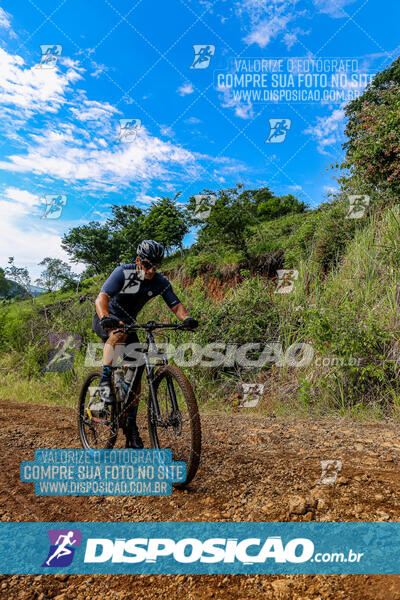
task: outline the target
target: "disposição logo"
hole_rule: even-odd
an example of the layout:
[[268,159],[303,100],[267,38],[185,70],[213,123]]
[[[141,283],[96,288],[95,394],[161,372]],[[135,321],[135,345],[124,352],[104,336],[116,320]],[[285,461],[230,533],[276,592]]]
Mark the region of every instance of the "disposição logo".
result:
[[69,566],[72,562],[74,557],[75,549],[80,546],[82,539],[82,534],[80,530],[76,529],[51,529],[46,531],[49,538],[50,546],[48,554],[42,566],[43,567],[64,567]]
[[[314,543],[308,538],[296,538],[289,541],[284,545],[280,536],[271,536],[264,540],[257,538],[249,538],[241,540],[228,538],[211,538],[203,541],[196,538],[186,538],[176,541],[169,538],[135,538],[129,539],[121,538],[113,540],[108,538],[89,538],[87,542],[84,563],[104,563],[110,561],[114,563],[154,563],[160,558],[168,557],[179,563],[192,563],[196,562],[205,563],[234,563],[236,560],[245,564],[263,563],[270,558],[277,563],[301,563],[309,561],[314,552]],[[253,551],[247,552],[251,546]]]

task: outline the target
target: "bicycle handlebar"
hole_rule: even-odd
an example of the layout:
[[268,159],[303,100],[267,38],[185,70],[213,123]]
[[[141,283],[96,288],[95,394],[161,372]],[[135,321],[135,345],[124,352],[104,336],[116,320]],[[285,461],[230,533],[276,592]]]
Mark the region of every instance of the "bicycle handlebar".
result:
[[114,330],[115,333],[128,333],[136,330],[141,329],[148,331],[153,331],[156,329],[171,329],[189,331],[195,331],[192,329],[190,329],[182,324],[169,324],[157,323],[154,321],[150,321],[145,324],[134,324],[128,325],[124,324],[121,328]]

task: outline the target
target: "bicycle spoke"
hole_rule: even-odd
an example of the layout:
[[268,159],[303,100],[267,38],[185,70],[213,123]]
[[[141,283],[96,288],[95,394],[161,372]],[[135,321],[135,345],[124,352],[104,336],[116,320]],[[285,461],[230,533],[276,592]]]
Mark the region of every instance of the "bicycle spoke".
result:
[[182,461],[186,463],[187,475],[187,480],[190,481],[196,473],[200,458],[201,438],[200,423],[196,401],[189,383],[180,370],[172,366],[167,366],[161,369],[155,380],[155,388],[160,416],[159,420],[156,420],[152,403],[150,401],[148,413],[149,425],[154,447],[172,450],[173,461]]

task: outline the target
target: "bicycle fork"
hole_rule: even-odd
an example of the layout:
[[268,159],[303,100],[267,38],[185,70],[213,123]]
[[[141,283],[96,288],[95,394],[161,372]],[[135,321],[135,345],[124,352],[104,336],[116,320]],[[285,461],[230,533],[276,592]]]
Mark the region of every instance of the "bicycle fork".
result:
[[[150,394],[153,410],[153,415],[155,418],[157,426],[164,426],[173,425],[169,421],[171,420],[169,416],[167,424],[161,417],[160,409],[159,404],[154,388],[154,367],[150,365],[149,355],[145,354],[145,364]],[[178,408],[175,391],[171,379],[167,375],[167,384],[172,406],[172,417],[175,417],[178,411]],[[167,363],[166,359],[164,359],[165,366]]]

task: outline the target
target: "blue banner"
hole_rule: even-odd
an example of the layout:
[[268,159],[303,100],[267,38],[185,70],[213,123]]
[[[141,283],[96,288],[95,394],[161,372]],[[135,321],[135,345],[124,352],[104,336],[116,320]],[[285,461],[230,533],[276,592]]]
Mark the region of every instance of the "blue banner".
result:
[[124,449],[95,450],[75,449],[49,449],[35,451],[35,461],[21,462],[20,469],[21,481],[35,484],[35,494],[42,496],[75,496],[79,495],[92,496],[122,495],[126,496],[141,495],[168,495],[172,493],[172,484],[186,481],[186,464],[182,461],[172,462],[172,451],[149,449],[142,450]]
[[0,573],[5,574],[41,574],[48,573],[91,574],[103,573],[112,574],[400,574],[400,523],[225,523],[162,522],[158,523],[78,523],[0,523]]

